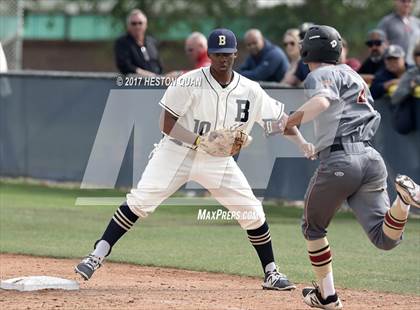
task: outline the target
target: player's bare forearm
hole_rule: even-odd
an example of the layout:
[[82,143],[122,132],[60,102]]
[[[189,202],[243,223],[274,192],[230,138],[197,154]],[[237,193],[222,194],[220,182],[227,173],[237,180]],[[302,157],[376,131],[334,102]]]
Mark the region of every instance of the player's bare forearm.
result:
[[300,132],[298,128],[295,126],[291,128],[287,128],[284,132],[284,137],[285,137],[292,142],[299,146],[303,145],[303,144],[307,143],[307,142]]
[[313,144],[306,141],[306,140],[300,132],[298,128],[296,126],[285,130],[284,135],[286,138],[296,144],[305,156],[307,158],[312,159],[312,160],[316,158],[315,155],[315,148]]
[[197,138],[196,134],[186,129],[177,122],[178,118],[174,116],[167,111],[163,109],[160,116],[160,128],[162,132],[171,137],[186,143],[190,144],[194,144]]
[[330,101],[325,97],[319,96],[315,96],[310,99],[306,102],[295,112],[289,116],[286,128],[289,129],[295,126],[309,122],[315,119],[320,114],[324,111],[327,110],[330,105]]

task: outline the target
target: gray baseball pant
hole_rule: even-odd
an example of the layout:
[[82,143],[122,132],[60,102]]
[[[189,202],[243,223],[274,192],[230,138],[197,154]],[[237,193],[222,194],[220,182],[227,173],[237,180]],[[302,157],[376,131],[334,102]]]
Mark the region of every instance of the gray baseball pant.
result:
[[385,214],[390,207],[389,197],[386,189],[387,171],[382,157],[373,147],[366,147],[362,142],[343,144],[345,151],[330,152],[330,147],[319,154],[320,162],[319,166],[311,180],[305,198],[305,205],[302,223],[302,232],[307,240],[315,240],[325,237],[327,233],[327,228],[336,211],[346,201],[372,243],[377,247],[384,250],[390,250],[399,244],[401,240],[394,240],[385,235],[382,228]]

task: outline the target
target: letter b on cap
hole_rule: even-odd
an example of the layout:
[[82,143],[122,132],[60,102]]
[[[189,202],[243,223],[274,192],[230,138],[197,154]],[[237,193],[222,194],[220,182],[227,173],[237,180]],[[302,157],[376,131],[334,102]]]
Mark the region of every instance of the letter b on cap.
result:
[[219,46],[227,44],[226,43],[226,36],[224,35],[219,35]]

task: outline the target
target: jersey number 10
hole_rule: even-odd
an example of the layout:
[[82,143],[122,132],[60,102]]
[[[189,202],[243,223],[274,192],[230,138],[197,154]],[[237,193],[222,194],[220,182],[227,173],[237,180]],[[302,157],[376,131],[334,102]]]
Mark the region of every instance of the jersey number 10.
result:
[[210,131],[211,127],[211,123],[207,121],[201,121],[197,119],[194,119],[194,133],[201,135],[203,135]]

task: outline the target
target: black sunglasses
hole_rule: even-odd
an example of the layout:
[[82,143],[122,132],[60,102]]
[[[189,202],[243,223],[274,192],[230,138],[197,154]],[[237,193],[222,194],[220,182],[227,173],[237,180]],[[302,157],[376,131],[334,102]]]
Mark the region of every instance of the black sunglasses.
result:
[[132,26],[141,25],[144,23],[140,21],[141,22],[132,22],[130,23]]
[[286,48],[288,45],[295,46],[295,42],[291,41],[289,42],[285,42],[283,43]]
[[371,41],[366,41],[366,45],[369,47],[377,46],[381,46],[383,42],[382,40],[369,40]]

